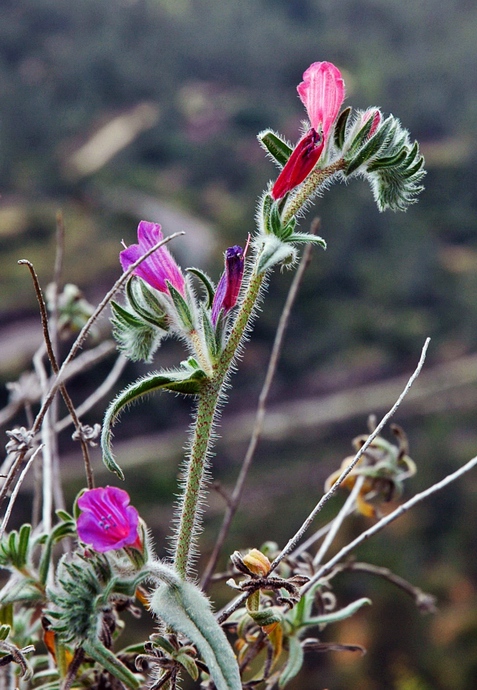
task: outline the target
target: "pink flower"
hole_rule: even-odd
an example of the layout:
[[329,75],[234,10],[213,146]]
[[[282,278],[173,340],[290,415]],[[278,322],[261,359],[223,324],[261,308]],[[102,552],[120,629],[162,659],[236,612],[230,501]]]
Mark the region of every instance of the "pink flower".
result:
[[[185,291],[185,281],[180,269],[167,248],[163,245],[141,263],[134,271],[134,275],[140,277],[152,287],[164,293],[168,292],[167,281],[183,295]],[[138,244],[131,245],[120,253],[120,261],[124,272],[143,255],[163,238],[160,224],[141,220],[138,227]]]
[[231,310],[236,304],[242,281],[244,269],[244,252],[240,246],[236,245],[227,249],[225,253],[225,269],[218,283],[214,297],[211,316],[212,322],[215,325],[221,311],[225,314]]
[[275,200],[282,198],[287,193],[303,182],[319,160],[333,125],[338,115],[345,96],[344,82],[338,69],[330,62],[315,62],[303,73],[303,80],[297,87],[298,93],[307,111],[311,126],[310,130],[302,138],[296,146],[273,186],[271,194]]
[[129,505],[130,498],[126,491],[115,487],[108,486],[104,488],[98,488],[85,491],[78,500],[78,506],[82,512],[77,521],[77,531],[80,540],[89,545],[96,551],[101,553],[129,546],[142,551],[142,542],[138,533],[139,515],[136,509]]
[[303,81],[297,87],[298,93],[307,111],[311,126],[318,131],[322,131],[325,141],[338,115],[345,96],[345,86],[340,72],[336,66],[328,62],[315,62],[303,73]]

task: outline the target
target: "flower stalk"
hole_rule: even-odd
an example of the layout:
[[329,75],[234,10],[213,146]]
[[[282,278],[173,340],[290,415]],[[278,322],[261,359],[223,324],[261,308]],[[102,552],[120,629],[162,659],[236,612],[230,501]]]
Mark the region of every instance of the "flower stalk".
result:
[[198,397],[196,416],[187,464],[184,474],[185,478],[182,496],[180,500],[178,525],[175,540],[174,565],[180,577],[186,578],[190,572],[194,546],[199,528],[199,521],[203,497],[213,430],[216,417],[219,408],[224,384],[228,377],[235,357],[238,352],[254,311],[266,274],[257,272],[260,254],[255,259],[255,266],[250,275],[247,288],[224,349],[218,361],[214,366],[213,374],[202,387]]

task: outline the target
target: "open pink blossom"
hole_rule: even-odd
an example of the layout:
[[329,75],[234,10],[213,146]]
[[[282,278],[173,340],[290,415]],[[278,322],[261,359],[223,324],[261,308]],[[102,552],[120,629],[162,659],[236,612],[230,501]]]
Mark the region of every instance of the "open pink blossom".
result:
[[311,127],[299,141],[277,179],[272,189],[271,195],[275,200],[279,199],[304,181],[319,160],[344,99],[345,93],[344,81],[338,68],[328,62],[315,62],[303,73],[303,80],[297,87],[298,93],[307,111]]
[[130,498],[127,492],[115,487],[108,486],[104,488],[98,488],[85,491],[78,500],[78,506],[82,512],[77,521],[77,531],[80,540],[89,545],[96,551],[101,553],[129,546],[142,551],[142,542],[138,532],[139,520],[138,510],[129,505]]
[[[185,282],[181,270],[166,247],[162,246],[145,259],[134,271],[134,275],[140,277],[152,287],[164,293],[168,292],[167,281],[183,295],[185,291]],[[131,245],[120,253],[120,261],[124,272],[142,256],[163,238],[160,224],[141,220],[138,227],[138,244]]]

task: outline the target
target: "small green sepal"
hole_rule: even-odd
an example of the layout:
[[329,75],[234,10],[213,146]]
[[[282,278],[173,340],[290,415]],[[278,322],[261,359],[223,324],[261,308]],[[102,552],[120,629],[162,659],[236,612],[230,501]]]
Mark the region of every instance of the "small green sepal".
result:
[[347,124],[352,110],[351,107],[348,107],[342,111],[337,120],[334,129],[334,142],[338,150],[342,150],[344,144]]
[[190,331],[194,329],[194,325],[191,312],[187,303],[178,290],[168,281],[167,282],[168,288],[182,328],[186,331]]
[[258,134],[257,138],[260,144],[267,152],[276,163],[283,167],[288,160],[292,152],[292,149],[284,139],[271,130],[264,130]]
[[215,288],[214,284],[206,273],[201,270],[194,267],[190,267],[186,269],[186,271],[196,276],[202,283],[205,288],[207,297],[206,306],[210,309],[212,305],[215,293]]

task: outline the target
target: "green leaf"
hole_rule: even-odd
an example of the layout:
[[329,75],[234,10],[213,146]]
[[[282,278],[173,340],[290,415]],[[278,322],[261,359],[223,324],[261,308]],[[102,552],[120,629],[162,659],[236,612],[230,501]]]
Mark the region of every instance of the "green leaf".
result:
[[214,362],[216,361],[218,353],[218,343],[216,338],[216,334],[210,319],[209,313],[204,309],[202,311],[202,319],[203,331],[206,344],[211,360]]
[[55,526],[47,537],[39,564],[39,579],[41,583],[46,584],[48,573],[51,563],[51,555],[53,546],[65,537],[76,536],[76,524],[72,517],[65,513],[66,519]]
[[304,651],[299,639],[295,636],[290,636],[288,639],[289,650],[287,663],[279,679],[279,687],[281,688],[285,687],[288,682],[297,675],[303,665],[304,657]]
[[334,129],[334,142],[337,148],[340,150],[343,148],[345,137],[346,132],[346,128],[351,111],[351,107],[348,107],[342,111],[337,120]]
[[129,302],[134,311],[141,319],[155,327],[168,331],[168,322],[167,317],[158,300],[152,292],[147,287],[144,281],[133,276],[127,283],[126,288],[126,295]]
[[122,307],[112,300],[111,305],[113,330],[113,334],[118,344],[119,349],[126,356],[133,361],[143,361],[147,362],[151,361],[153,355],[159,346],[162,338],[167,335],[166,331],[151,323],[143,320]]
[[101,446],[103,454],[103,461],[108,468],[124,480],[124,474],[115,461],[111,451],[111,440],[112,434],[111,429],[121,411],[128,405],[143,396],[161,389],[189,395],[195,395],[199,393],[207,375],[200,369],[194,369],[186,365],[180,369],[153,373],[131,384],[114,399],[105,414],[101,439]]
[[82,646],[87,655],[93,659],[112,675],[125,685],[132,690],[137,690],[140,686],[140,682],[137,676],[132,673],[116,656],[116,655],[105,647],[98,641],[85,640]]
[[273,234],[266,237],[261,251],[257,268],[257,273],[264,273],[275,265],[284,261],[294,261],[296,257],[296,251],[290,246],[289,242],[285,243],[275,236]]
[[191,312],[187,303],[178,290],[168,281],[166,282],[179,319],[183,327],[187,331],[193,330],[194,326]]
[[207,274],[199,269],[192,267],[185,269],[190,273],[196,276],[203,284],[206,290],[207,296],[208,298],[206,303],[208,308],[211,308],[213,301],[215,293],[215,288],[213,283],[207,275]]
[[287,143],[287,142],[271,130],[265,130],[258,134],[257,138],[262,146],[279,165],[284,166],[288,160],[292,152],[292,148]]
[[323,249],[327,249],[327,245],[326,241],[322,238],[318,236],[307,233],[294,233],[284,240],[288,243],[308,243],[320,245]]
[[151,598],[150,606],[155,614],[174,630],[186,636],[197,648],[208,668],[210,675],[218,690],[243,690],[237,661],[225,634],[212,613],[209,602],[196,586],[186,581],[178,580],[174,582],[161,584]]
[[[378,129],[376,133],[368,140],[358,152],[353,159],[348,162],[344,173],[349,176],[368,160],[378,153],[389,135],[394,124],[394,119],[390,115]],[[349,160],[348,155],[345,160]]]
[[362,606],[372,604],[371,600],[368,598],[360,598],[342,609],[308,619],[301,624],[305,627],[317,625],[325,625],[331,623],[340,621],[350,617],[359,610]]
[[32,528],[30,524],[23,524],[20,529],[19,534],[17,557],[18,557],[18,567],[22,568],[26,565],[28,557],[30,538]]

